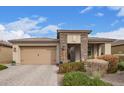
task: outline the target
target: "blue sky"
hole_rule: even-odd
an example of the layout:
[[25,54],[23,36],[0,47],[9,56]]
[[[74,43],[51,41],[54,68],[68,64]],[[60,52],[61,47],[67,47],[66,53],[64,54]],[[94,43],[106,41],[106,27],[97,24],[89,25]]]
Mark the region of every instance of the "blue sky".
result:
[[22,6],[20,7],[0,7],[0,39],[4,40],[13,39],[23,38],[38,37],[56,37],[56,30],[59,29],[83,29],[92,30],[92,34],[91,32],[90,36],[100,37],[111,38],[124,39],[124,7],[96,7],[88,6],[90,7],[77,6],[79,7],[73,6],[72,7],[68,6],[69,7],[61,6],[56,7],[50,6],[52,7],[45,6],[47,7],[39,6],[31,6],[26,7]]

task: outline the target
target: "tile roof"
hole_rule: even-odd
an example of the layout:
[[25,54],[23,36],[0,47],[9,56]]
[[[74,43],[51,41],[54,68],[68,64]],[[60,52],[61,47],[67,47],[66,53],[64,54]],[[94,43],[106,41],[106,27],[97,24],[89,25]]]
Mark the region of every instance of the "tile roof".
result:
[[91,42],[112,42],[116,40],[116,39],[105,38],[93,37],[88,37],[88,41]]
[[10,40],[8,41],[12,43],[21,42],[58,42],[59,40],[58,39],[48,38],[26,38],[22,39],[18,39]]
[[[59,39],[47,38],[26,38],[22,39],[19,39],[9,40],[9,42],[13,43],[17,43],[20,42],[18,43],[25,42],[59,42]],[[94,37],[88,37],[88,41],[91,42],[113,42],[115,39],[102,38]]]
[[88,33],[88,34],[92,32],[91,30],[66,30],[60,29],[56,31],[59,32],[74,32],[75,33],[80,32],[84,32]]

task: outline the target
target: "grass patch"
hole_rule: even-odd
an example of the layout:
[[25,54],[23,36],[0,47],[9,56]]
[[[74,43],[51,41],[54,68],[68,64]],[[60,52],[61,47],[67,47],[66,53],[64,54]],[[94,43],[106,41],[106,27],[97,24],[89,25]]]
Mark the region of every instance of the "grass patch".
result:
[[3,70],[8,68],[8,67],[0,64],[0,70]]
[[89,76],[82,72],[68,72],[70,73],[66,73],[64,76],[63,83],[64,86],[110,86],[112,85],[108,83],[103,81],[98,78],[93,78],[93,79],[89,77]]

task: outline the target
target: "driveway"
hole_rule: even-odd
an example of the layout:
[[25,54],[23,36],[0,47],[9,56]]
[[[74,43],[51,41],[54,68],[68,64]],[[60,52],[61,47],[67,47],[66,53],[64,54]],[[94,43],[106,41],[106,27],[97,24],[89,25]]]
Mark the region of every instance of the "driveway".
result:
[[113,73],[115,74],[109,74],[105,75],[102,79],[103,80],[110,83],[115,86],[124,86],[124,71],[120,71],[122,72]]
[[54,86],[58,85],[57,82],[57,67],[54,65],[20,65],[16,66],[9,66],[9,68],[4,70],[0,71],[0,85],[3,86]]

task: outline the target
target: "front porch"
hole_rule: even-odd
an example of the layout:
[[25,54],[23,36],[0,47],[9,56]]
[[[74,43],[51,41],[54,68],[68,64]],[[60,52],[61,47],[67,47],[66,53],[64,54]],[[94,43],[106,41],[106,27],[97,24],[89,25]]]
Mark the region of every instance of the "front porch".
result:
[[[111,44],[109,43],[88,43],[87,59],[91,59],[96,58],[99,56],[104,55],[111,54]],[[68,62],[80,62],[81,60],[81,45],[79,44],[67,44],[67,55],[68,57],[67,58]]]
[[88,57],[89,59],[93,58],[97,58],[99,56],[103,55],[107,55],[111,54],[111,43],[89,43],[88,46]]

